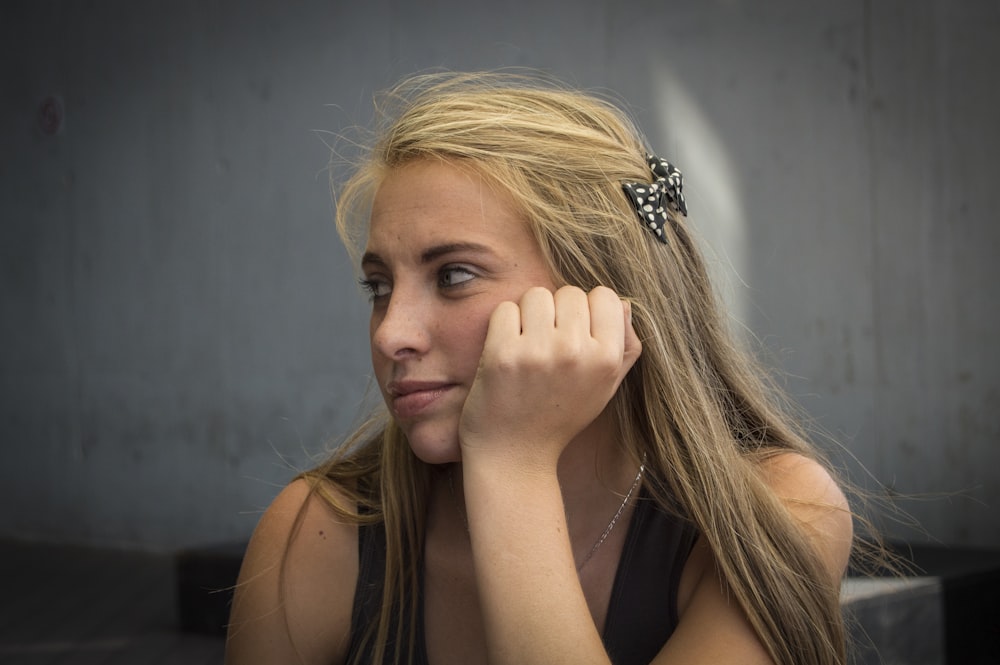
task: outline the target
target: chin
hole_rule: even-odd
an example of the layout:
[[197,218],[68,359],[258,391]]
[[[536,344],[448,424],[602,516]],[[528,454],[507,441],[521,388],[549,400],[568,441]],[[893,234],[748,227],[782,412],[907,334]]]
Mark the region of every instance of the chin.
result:
[[402,428],[406,436],[411,449],[417,458],[428,464],[437,465],[461,461],[461,452],[456,431],[447,432],[433,431],[427,427],[416,426]]

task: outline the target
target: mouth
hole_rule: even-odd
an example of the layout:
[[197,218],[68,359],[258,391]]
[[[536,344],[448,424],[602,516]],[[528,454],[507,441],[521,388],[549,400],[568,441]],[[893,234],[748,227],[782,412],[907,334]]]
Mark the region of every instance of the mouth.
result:
[[387,392],[389,404],[392,411],[397,418],[404,419],[415,417],[430,407],[457,384],[443,382],[405,381],[391,381],[387,386]]

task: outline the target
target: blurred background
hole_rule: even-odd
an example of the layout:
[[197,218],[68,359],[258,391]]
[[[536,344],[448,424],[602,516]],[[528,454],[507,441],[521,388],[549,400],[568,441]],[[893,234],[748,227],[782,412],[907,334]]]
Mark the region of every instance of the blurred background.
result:
[[766,360],[825,437],[821,443],[855,483],[881,497],[896,497],[920,527],[884,519],[889,537],[973,548],[1000,548],[1000,400],[997,287],[1000,246],[1000,86],[1000,4],[987,0],[568,1],[508,0],[502,3],[387,0],[92,2],[6,0],[0,11],[0,537],[164,552],[247,538],[263,508],[293,474],[322,456],[357,421],[368,389],[367,306],[333,230],[328,143],[371,117],[372,95],[408,74],[429,69],[534,68],[625,101],[658,152],[684,170],[692,224],[702,230],[732,319],[761,342]]

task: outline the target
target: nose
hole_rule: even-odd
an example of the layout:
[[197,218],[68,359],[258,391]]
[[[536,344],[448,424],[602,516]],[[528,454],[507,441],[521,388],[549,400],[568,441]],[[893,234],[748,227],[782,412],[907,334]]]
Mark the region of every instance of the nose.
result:
[[383,310],[373,310],[370,327],[370,342],[373,354],[378,354],[388,359],[399,360],[411,357],[418,357],[427,352],[430,342],[430,332],[427,320],[431,314],[430,303],[424,303],[414,294],[410,294],[396,287],[389,296],[389,301]]

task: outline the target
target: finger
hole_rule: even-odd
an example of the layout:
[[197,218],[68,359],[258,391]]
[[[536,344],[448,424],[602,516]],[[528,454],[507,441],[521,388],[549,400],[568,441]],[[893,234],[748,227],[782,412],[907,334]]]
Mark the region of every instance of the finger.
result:
[[630,301],[623,301],[624,307],[624,342],[623,363],[624,371],[627,372],[635,363],[641,355],[642,351],[642,344],[634,328],[632,321],[632,306]]
[[528,335],[551,331],[555,324],[556,317],[554,297],[550,291],[542,287],[532,287],[523,294],[520,301],[520,326],[522,334]]
[[507,301],[499,304],[494,310],[491,315],[484,345],[484,352],[491,348],[504,348],[505,344],[518,337],[521,333],[521,312],[519,306],[515,303]]
[[625,305],[615,292],[606,287],[599,286],[592,290],[588,295],[590,313],[590,335],[601,344],[619,355],[623,353],[625,342]]
[[580,288],[573,286],[564,286],[554,293],[555,311],[555,324],[560,333],[569,333],[578,335],[582,337],[589,336],[591,313],[587,294]]

